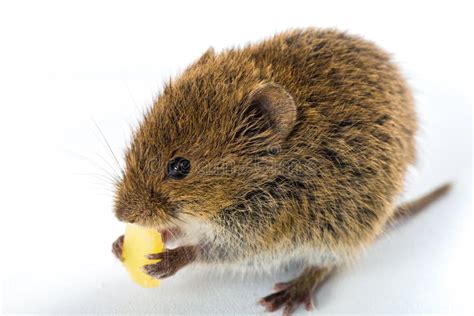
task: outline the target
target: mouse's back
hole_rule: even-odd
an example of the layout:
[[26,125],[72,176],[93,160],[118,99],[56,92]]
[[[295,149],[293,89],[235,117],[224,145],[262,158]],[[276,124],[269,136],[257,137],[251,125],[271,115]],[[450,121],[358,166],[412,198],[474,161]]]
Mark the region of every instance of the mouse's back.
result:
[[244,85],[228,86],[244,95],[259,82],[273,82],[282,87],[294,100],[296,107],[296,120],[285,140],[279,144],[279,161],[296,161],[296,168],[286,166],[274,183],[281,192],[274,197],[283,197],[289,205],[295,204],[292,192],[297,191],[298,214],[293,216],[297,225],[291,228],[286,215],[272,224],[273,230],[289,232],[288,246],[297,238],[306,243],[303,236],[330,247],[338,245],[347,250],[349,246],[357,248],[366,244],[378,235],[393,211],[396,198],[402,190],[405,172],[409,164],[415,161],[415,135],[417,124],[411,93],[397,68],[391,61],[389,55],[371,43],[358,37],[335,31],[307,29],[291,31],[277,35],[265,41],[238,50],[229,50],[208,60],[208,65],[223,64],[241,75]]
[[260,69],[265,69],[270,80],[283,86],[295,99],[298,109],[297,123],[288,140],[289,144],[288,159],[304,160],[305,156],[312,156],[317,165],[310,180],[305,174],[304,181],[312,183],[315,189],[309,199],[312,205],[310,212],[314,212],[323,241],[333,238],[334,243],[348,243],[360,246],[378,234],[393,211],[396,198],[401,191],[407,166],[415,160],[415,135],[417,128],[416,116],[410,91],[397,68],[390,60],[390,56],[372,43],[355,36],[331,30],[298,30],[282,34],[247,49]]

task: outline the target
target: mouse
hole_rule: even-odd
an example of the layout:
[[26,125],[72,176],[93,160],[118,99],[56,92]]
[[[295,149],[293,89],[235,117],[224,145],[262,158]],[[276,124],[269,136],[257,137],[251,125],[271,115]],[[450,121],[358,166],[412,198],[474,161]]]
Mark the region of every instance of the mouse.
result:
[[[176,245],[147,257],[161,260],[143,267],[146,273],[158,279],[170,277],[185,267],[196,264],[239,271],[273,273],[298,263],[300,275],[295,279],[275,284],[274,291],[258,301],[266,311],[282,310],[284,315],[290,315],[300,306],[310,310],[314,308],[313,298],[318,287],[335,269],[353,261],[394,223],[413,215],[446,193],[452,184],[443,185],[417,200],[399,206],[397,201],[403,191],[407,168],[416,162],[416,136],[418,124],[412,93],[400,70],[390,55],[373,43],[359,36],[333,29],[306,28],[285,31],[257,42],[216,52],[212,47],[175,77],[167,81],[133,133],[132,140],[125,152],[123,172],[115,187],[114,213],[120,221],[152,228],[161,232],[166,245],[172,242]],[[113,243],[113,253],[121,259],[123,235]]]

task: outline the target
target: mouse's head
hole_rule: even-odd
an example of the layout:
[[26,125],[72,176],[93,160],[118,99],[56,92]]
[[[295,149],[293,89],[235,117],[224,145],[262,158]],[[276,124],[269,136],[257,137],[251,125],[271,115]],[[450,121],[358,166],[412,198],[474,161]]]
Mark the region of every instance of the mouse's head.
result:
[[[123,177],[118,183],[116,188],[115,213],[120,220],[158,228],[180,225],[180,221],[190,216],[202,220],[209,219],[222,209],[233,205],[268,179],[273,171],[272,164],[284,150],[287,137],[293,128],[296,120],[296,107],[292,97],[279,85],[263,81],[249,60],[240,60],[237,53],[230,51],[218,56],[209,51],[190,67],[175,81],[167,84],[151,109],[145,116],[125,156],[126,164]],[[280,154],[273,152],[271,148],[281,148]]]

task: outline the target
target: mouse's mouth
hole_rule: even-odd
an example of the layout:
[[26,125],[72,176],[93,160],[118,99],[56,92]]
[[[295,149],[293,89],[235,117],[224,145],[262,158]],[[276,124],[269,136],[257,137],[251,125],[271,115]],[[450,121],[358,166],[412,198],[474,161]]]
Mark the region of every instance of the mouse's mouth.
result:
[[165,243],[177,240],[178,239],[183,235],[183,233],[181,229],[177,227],[174,227],[170,228],[166,228],[158,229],[158,231],[161,235],[161,236],[163,243]]
[[155,221],[148,222],[147,219],[140,218],[132,223],[150,229],[158,231],[160,233],[163,243],[170,242],[176,240],[180,237],[183,236],[183,232],[181,228],[173,224],[169,223],[164,223],[157,226]]
[[182,235],[182,231],[178,227],[174,227],[172,228],[166,228],[160,229],[157,231],[161,234],[161,238],[163,242],[164,243],[169,242],[177,239]]

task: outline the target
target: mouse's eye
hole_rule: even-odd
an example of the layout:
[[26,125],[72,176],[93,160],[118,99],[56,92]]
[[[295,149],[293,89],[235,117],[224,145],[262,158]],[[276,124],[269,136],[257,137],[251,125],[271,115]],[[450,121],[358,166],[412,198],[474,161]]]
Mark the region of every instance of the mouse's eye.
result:
[[172,178],[175,179],[182,179],[186,177],[189,173],[191,168],[191,164],[190,161],[185,158],[181,157],[175,157],[168,162],[167,167],[167,175]]

